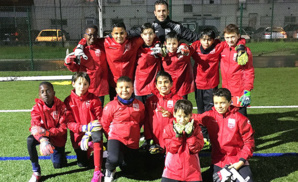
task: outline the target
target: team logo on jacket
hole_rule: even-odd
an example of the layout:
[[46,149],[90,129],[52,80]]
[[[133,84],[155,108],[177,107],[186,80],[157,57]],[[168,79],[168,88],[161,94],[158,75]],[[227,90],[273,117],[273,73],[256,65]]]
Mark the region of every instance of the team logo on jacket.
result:
[[95,55],[98,57],[99,57],[101,53],[100,49],[96,49],[95,51]]
[[169,100],[168,102],[167,100],[167,107],[169,108],[173,108],[174,104],[173,105],[173,100]]
[[90,106],[90,100],[86,100],[88,101],[85,101],[85,104],[87,107]]
[[135,111],[139,111],[139,104],[137,103],[133,103],[133,108]]
[[215,50],[214,48],[212,51],[211,50],[209,54],[215,54]]
[[58,119],[58,111],[53,111],[51,114],[53,119],[56,120]]
[[237,53],[234,53],[233,60],[234,61],[236,61]]
[[235,126],[235,119],[229,118],[228,121],[228,127],[230,128],[234,128]]

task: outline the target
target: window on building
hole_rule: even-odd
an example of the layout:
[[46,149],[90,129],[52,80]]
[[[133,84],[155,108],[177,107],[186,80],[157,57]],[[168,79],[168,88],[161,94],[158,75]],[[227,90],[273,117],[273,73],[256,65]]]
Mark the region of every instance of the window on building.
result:
[[193,12],[193,6],[190,4],[184,4],[184,12]]
[[203,4],[221,4],[221,0],[203,0]]
[[285,24],[292,24],[296,23],[296,17],[294,16],[285,16],[284,21]]
[[120,3],[120,0],[107,0],[108,3]]
[[62,21],[59,19],[51,19],[51,24],[52,26],[57,25],[61,25],[62,22],[62,25],[66,25],[67,27],[67,19],[62,19]]
[[131,0],[131,3],[134,4],[142,4],[146,1],[144,0]]

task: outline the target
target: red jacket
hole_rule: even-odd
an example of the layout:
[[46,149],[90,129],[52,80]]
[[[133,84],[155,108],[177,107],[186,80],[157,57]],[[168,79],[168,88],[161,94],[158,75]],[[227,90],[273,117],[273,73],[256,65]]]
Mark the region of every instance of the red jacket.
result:
[[149,95],[154,88],[156,75],[161,69],[161,58],[156,58],[150,53],[153,52],[149,49],[155,46],[155,44],[150,47],[140,47],[138,51],[137,65],[135,74],[134,91],[135,95],[140,96]]
[[[67,128],[66,123],[69,121],[67,120],[72,121],[72,117],[69,116],[66,111],[66,108],[63,102],[56,97],[55,96],[53,105],[50,109],[41,99],[35,99],[36,104],[33,107],[31,113],[31,127],[29,128],[29,132],[33,126],[39,126],[49,131],[49,140],[51,144],[57,147],[64,147],[67,139]],[[39,142],[39,137],[35,136],[35,137]]]
[[120,44],[116,42],[113,38],[109,37],[106,37],[105,40],[104,45],[107,57],[107,61],[112,75],[109,80],[112,87],[115,87],[116,85],[117,80],[122,76],[127,76],[134,80],[134,76],[136,65],[137,52],[139,47],[144,43],[143,39],[140,37],[136,37],[129,39],[127,39],[124,43]]
[[190,59],[190,55],[188,56],[183,56],[182,54],[172,53],[168,53],[166,57],[163,58],[162,65],[164,69],[164,71],[168,72],[172,77],[173,81],[173,92],[178,94],[179,96],[183,96],[195,91],[194,79],[193,75],[193,71]]
[[[102,39],[98,39],[98,41],[96,44],[84,47],[84,52],[88,58],[88,60],[86,60],[82,58],[81,59],[80,65],[79,65],[74,62],[70,64],[65,64],[65,65],[70,71],[75,72],[87,72],[90,78],[90,86],[88,90],[89,92],[94,94],[99,97],[99,96],[103,96],[109,94],[108,75],[108,68],[106,58],[106,56],[103,43],[104,43],[104,39],[100,38]],[[79,42],[83,45],[85,45],[84,42],[85,39],[83,39]]]
[[153,139],[155,143],[160,145],[163,149],[165,147],[163,137],[163,128],[171,122],[171,118],[163,118],[162,113],[157,111],[161,107],[165,108],[167,110],[173,114],[174,108],[176,101],[182,99],[182,97],[171,93],[163,97],[158,92],[157,94],[150,97],[146,100],[145,106],[146,112],[145,111],[146,116],[144,122],[144,134],[146,139]]
[[108,133],[108,140],[117,140],[121,142],[128,147],[132,149],[139,149],[140,130],[144,117],[144,112],[145,108],[142,102],[136,99],[135,98],[132,104],[126,105],[122,104],[115,96],[115,99],[107,104],[104,108],[103,113],[101,120],[102,125],[105,133]]
[[216,39],[214,43],[215,48],[205,55],[201,48],[201,44],[199,40],[192,43],[191,48],[195,51],[193,55],[192,56],[195,61],[194,66],[194,74],[195,78],[196,88],[199,89],[203,90],[212,89],[218,86],[219,82],[219,67],[220,53],[222,52],[223,48],[223,44],[220,43],[220,40]]
[[193,114],[193,117],[197,119],[201,124],[207,128],[212,146],[212,164],[216,165],[222,168],[223,167],[228,164],[235,163],[240,161],[240,159],[244,160],[248,160],[253,154],[255,144],[254,143],[254,131],[248,118],[239,113],[237,108],[231,105],[229,109],[225,114],[219,114],[215,109],[215,108],[200,115],[198,114]]
[[165,167],[162,176],[163,177],[180,181],[202,181],[202,179],[200,167],[200,163],[198,153],[202,149],[204,144],[203,137],[201,130],[199,126],[198,122],[194,122],[194,130],[192,135],[188,138],[184,133],[182,137],[178,138],[175,136],[176,134],[173,129],[173,124],[172,122],[165,127],[163,135],[167,152],[165,162]]
[[73,123],[68,121],[67,126],[70,130],[72,144],[74,148],[79,148],[78,144],[81,140],[84,134],[81,130],[82,125],[86,125],[90,122],[94,120],[98,120],[100,121],[102,115],[102,111],[101,102],[98,97],[91,93],[87,92],[82,96],[81,97],[77,95],[76,95],[74,90],[72,90],[70,96],[67,97],[64,102],[67,108],[67,112],[72,115],[73,115],[74,119]]
[[[230,47],[226,46],[221,54],[221,61],[220,65],[222,80],[222,87],[225,88],[229,89],[232,95],[233,105],[240,107],[239,98],[244,94],[244,90],[252,91],[253,87],[254,79],[255,78],[254,73],[253,61],[252,54],[249,48],[247,46],[246,49],[249,59],[249,60],[246,65],[242,66],[238,65],[236,61],[237,52],[235,51],[235,47]],[[227,44],[226,42],[223,43]]]

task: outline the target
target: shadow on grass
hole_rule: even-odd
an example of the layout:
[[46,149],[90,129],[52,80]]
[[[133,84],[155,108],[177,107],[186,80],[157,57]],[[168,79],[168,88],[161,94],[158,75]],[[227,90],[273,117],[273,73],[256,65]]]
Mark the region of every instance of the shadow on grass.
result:
[[[277,147],[284,145],[291,142],[292,143],[297,142],[298,129],[297,125],[298,119],[298,111],[291,111],[289,112],[270,113],[254,114],[249,114],[248,116],[250,120],[255,131],[255,145],[256,147],[255,152],[262,150],[267,150],[266,153],[275,153],[276,151],[281,152],[290,152],[288,151],[283,151]],[[280,157],[253,157],[249,160],[251,169],[253,174],[254,181],[261,182],[266,182],[271,181],[278,178],[286,177],[290,174],[298,170],[298,163],[297,156],[282,156]],[[204,182],[212,182],[212,173],[209,167],[211,163],[210,157],[200,157],[201,164],[201,168],[206,167],[209,169],[202,173],[203,179]],[[295,147],[298,145],[293,144],[289,144],[287,148],[291,149],[291,147]],[[289,179],[289,181],[293,180],[298,175],[293,175],[293,179]],[[290,151],[293,152],[293,149]]]
[[79,168],[81,169],[76,169],[72,170],[59,173],[56,173],[48,175],[42,176],[41,181],[45,181],[50,178],[56,177],[61,175],[65,175],[74,173],[83,172],[91,169],[89,168]]
[[[298,111],[290,111],[292,112],[274,113],[253,114],[249,114],[249,118],[255,131],[255,144],[256,148],[255,151],[269,149],[292,142],[297,142],[298,128],[297,122],[298,122]],[[287,150],[283,152],[288,152]]]

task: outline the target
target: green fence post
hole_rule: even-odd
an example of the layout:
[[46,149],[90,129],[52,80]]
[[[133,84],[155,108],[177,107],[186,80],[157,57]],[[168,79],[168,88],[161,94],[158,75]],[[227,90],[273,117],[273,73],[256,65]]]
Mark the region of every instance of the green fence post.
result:
[[31,10],[30,12],[29,7],[27,7],[27,22],[28,28],[29,38],[29,42],[30,52],[31,62],[30,67],[31,65],[31,71],[35,70],[34,69],[33,54],[32,42],[31,37],[31,15],[30,17]]
[[172,0],[169,0],[169,18],[172,19]]
[[62,16],[61,4],[61,0],[59,0],[60,12],[60,23],[61,27],[62,41],[62,47],[64,47],[64,43],[63,34],[64,36],[62,29],[63,31],[63,27]]
[[271,42],[273,38],[273,36],[272,38],[273,28],[273,21],[274,17],[273,19],[274,13],[274,0],[272,0],[272,10],[271,23],[271,33],[270,38],[271,36]]

